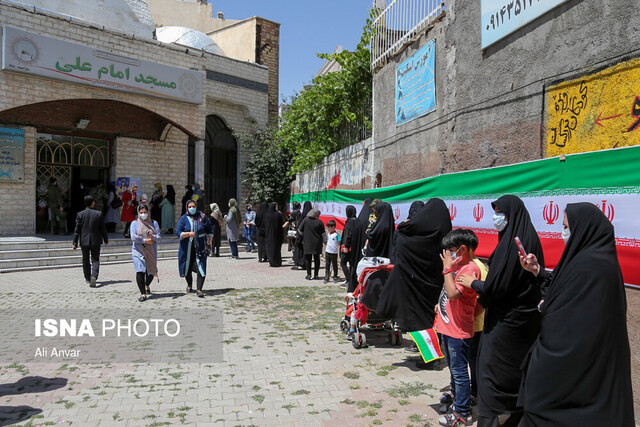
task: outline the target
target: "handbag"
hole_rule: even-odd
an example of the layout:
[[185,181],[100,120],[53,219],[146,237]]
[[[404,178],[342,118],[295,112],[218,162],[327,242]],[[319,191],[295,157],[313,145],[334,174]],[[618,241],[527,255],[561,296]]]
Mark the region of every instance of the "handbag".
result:
[[287,235],[290,238],[295,238],[297,233],[295,230],[288,230]]
[[114,193],[114,198],[111,203],[111,208],[116,209],[117,209],[123,205],[123,203],[121,199],[116,195]]

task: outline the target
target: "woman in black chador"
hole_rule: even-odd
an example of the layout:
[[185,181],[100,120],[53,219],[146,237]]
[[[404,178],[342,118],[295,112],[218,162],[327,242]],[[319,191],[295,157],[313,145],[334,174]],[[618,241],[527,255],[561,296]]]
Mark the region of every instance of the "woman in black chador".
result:
[[568,204],[565,212],[563,237],[566,246],[558,265],[550,275],[540,267],[534,255],[528,255],[529,263],[522,262],[523,266],[537,276],[545,292],[540,308],[543,315],[541,331],[530,352],[518,403],[525,409],[521,426],[634,426],[633,396],[631,383],[630,352],[627,330],[625,289],[615,246],[614,228],[602,212],[592,203]]
[[266,245],[265,230],[264,219],[268,209],[268,204],[262,201],[256,214],[255,222],[257,230],[257,235],[258,255],[258,262],[267,262],[267,252]]
[[284,233],[283,226],[284,223],[282,215],[277,209],[277,204],[273,201],[269,206],[263,220],[265,233],[266,247],[266,251],[269,264],[272,267],[280,267],[282,264],[281,251],[281,247]]
[[[293,256],[294,266],[290,269],[298,270],[299,267],[304,269],[306,264],[306,259],[304,255],[303,240],[302,235],[298,232],[296,232],[296,238],[295,236]],[[309,200],[303,203],[303,209],[297,220],[296,225],[296,230],[299,230],[306,218],[308,214],[312,209],[312,204]]]
[[432,327],[435,315],[434,309],[443,286],[444,280],[442,273],[443,266],[439,255],[442,251],[442,239],[452,228],[449,212],[442,199],[432,198],[408,220],[399,224],[396,235],[396,244],[395,265],[380,296],[376,311],[380,316],[393,318],[398,324],[399,328],[409,332],[425,330]]
[[376,220],[368,234],[367,251],[367,256],[372,257],[381,257],[390,258],[393,242],[393,236],[395,229],[395,221],[391,205],[385,202],[380,202],[375,206]]
[[508,427],[517,425],[522,415],[522,410],[517,404],[518,393],[522,375],[521,366],[524,359],[540,331],[540,314],[537,307],[541,297],[540,290],[533,274],[522,269],[514,237],[519,237],[525,249],[536,256],[544,269],[544,258],[539,238],[522,200],[512,195],[504,195],[492,203],[494,210],[494,225],[498,230],[498,244],[489,259],[489,272],[485,281],[471,281],[469,277],[461,276],[457,279],[465,286],[471,286],[479,295],[479,302],[485,309],[485,322],[477,356],[478,384],[478,427],[497,426],[499,414],[512,414],[503,425]]
[[343,229],[341,251],[340,255],[341,267],[345,276],[345,284],[349,287],[351,276],[350,268],[356,268],[350,264],[349,266],[351,256],[350,249],[346,242],[351,242],[352,227],[355,225],[357,219],[356,214],[356,208],[352,205],[348,205],[345,210],[346,218],[345,224]]
[[357,272],[356,271],[358,263],[363,258],[362,249],[364,248],[367,237],[367,230],[369,222],[369,217],[371,213],[370,203],[374,200],[368,197],[363,203],[361,211],[351,227],[351,232],[348,240],[343,243],[351,249],[350,265],[352,266],[350,270],[351,277],[349,283],[348,292],[352,292],[356,289],[358,282]]

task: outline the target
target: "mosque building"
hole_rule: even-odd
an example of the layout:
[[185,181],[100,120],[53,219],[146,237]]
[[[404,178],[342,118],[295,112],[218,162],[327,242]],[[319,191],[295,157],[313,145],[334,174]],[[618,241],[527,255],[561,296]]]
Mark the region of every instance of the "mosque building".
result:
[[[158,22],[150,5],[158,2],[139,0],[0,0],[0,24],[2,33],[2,58],[0,73],[0,235],[31,234],[47,231],[49,223],[47,192],[50,177],[55,176],[62,191],[70,228],[76,212],[82,209],[85,190],[100,183],[116,183],[119,191],[134,182],[140,183],[139,193],[152,194],[155,183],[174,185],[179,201],[186,184],[197,183],[203,187],[206,200],[225,205],[229,198],[244,200],[249,196],[241,180],[242,167],[249,156],[238,137],[266,124],[270,119],[270,100],[275,90],[277,104],[277,69],[279,24],[256,18],[217,25],[226,33],[219,43],[212,34],[164,20],[164,25]],[[253,49],[251,55],[225,52],[224,45],[233,46],[233,28],[243,27],[235,36],[239,42],[247,37],[247,22],[256,24],[247,49]],[[164,9],[173,7],[179,17],[183,7],[199,7],[199,20],[207,22],[203,14],[211,11],[211,6],[199,1],[163,0]],[[225,18],[208,16],[215,23]]]

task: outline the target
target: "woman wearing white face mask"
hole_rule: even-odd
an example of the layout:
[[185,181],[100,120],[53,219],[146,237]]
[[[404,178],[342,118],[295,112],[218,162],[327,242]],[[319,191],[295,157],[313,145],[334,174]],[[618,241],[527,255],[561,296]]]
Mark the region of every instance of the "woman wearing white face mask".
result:
[[462,275],[456,280],[464,286],[473,288],[479,295],[478,301],[485,309],[485,323],[479,346],[478,361],[478,423],[480,427],[497,425],[500,414],[511,414],[504,425],[508,426],[517,425],[522,415],[522,410],[517,404],[518,393],[522,374],[520,366],[538,334],[540,325],[540,314],[537,309],[540,298],[540,290],[533,275],[521,268],[517,248],[513,238],[518,236],[526,250],[534,254],[544,268],[544,258],[539,238],[524,204],[518,197],[511,195],[504,195],[491,204],[495,210],[494,224],[498,232],[498,243],[489,260],[489,272],[484,282]]
[[150,285],[154,277],[158,277],[157,264],[157,242],[160,238],[160,229],[158,223],[150,219],[148,205],[140,204],[137,209],[137,220],[131,223],[130,231],[132,243],[132,256],[136,273],[136,282],[141,294],[139,301],[143,303],[151,294]]
[[[543,315],[541,332],[530,352],[518,401],[525,411],[521,426],[541,426],[546,425],[569,426],[588,425],[635,426],[631,383],[630,352],[627,329],[625,289],[617,254],[614,227],[598,207],[590,203],[567,204],[562,237],[566,245],[560,260],[553,272],[547,273],[539,264],[534,253],[520,258],[522,267],[536,276],[544,291],[544,301],[539,307]],[[585,327],[585,315],[590,319]]]
[[180,277],[184,277],[187,283],[186,293],[192,292],[192,271],[196,271],[197,275],[197,296],[201,298],[205,296],[202,291],[206,275],[207,260],[206,245],[211,246],[213,238],[213,229],[209,220],[206,215],[198,210],[196,201],[190,199],[186,204],[186,212],[180,219],[176,227],[176,234],[180,239],[180,243],[178,257],[178,264]]

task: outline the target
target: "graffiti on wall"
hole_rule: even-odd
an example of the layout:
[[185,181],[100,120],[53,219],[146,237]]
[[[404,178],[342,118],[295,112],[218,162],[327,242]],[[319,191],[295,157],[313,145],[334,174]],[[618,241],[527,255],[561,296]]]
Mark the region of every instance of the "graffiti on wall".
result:
[[545,122],[546,146],[546,157],[636,145],[640,145],[640,59],[634,59],[616,65],[591,75],[568,81],[546,88],[546,118]]

